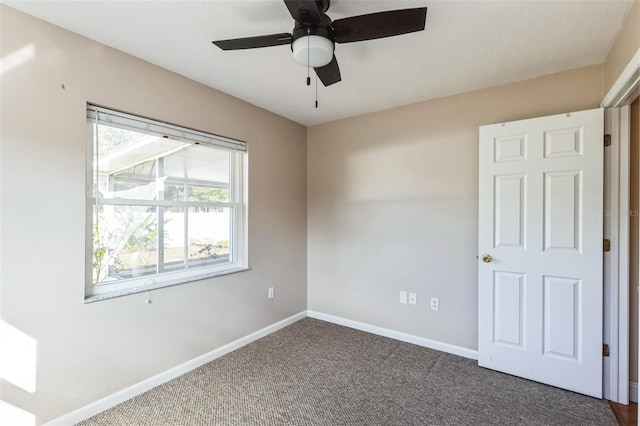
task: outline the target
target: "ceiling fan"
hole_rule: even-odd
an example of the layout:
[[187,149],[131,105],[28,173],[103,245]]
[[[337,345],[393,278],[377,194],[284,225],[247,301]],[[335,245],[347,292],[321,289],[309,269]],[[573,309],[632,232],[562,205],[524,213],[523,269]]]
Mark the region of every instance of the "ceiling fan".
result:
[[[251,37],[216,41],[212,42],[222,50],[240,50],[290,44],[295,61],[302,65],[314,68],[317,75],[324,85],[328,86],[341,81],[340,70],[334,54],[334,43],[348,43],[394,36],[424,30],[427,7],[396,10],[355,16],[332,21],[325,13],[329,8],[331,0],[283,0],[295,22],[292,33],[282,33]],[[306,84],[310,84],[309,77]]]

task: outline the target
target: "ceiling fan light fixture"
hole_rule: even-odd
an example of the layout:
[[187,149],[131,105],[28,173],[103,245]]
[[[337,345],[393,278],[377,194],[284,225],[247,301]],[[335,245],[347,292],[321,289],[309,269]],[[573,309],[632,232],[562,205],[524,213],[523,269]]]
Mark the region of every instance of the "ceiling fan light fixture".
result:
[[314,68],[325,66],[332,61],[334,52],[334,43],[330,40],[324,37],[317,35],[307,35],[297,38],[292,44],[292,49],[294,57],[297,63]]

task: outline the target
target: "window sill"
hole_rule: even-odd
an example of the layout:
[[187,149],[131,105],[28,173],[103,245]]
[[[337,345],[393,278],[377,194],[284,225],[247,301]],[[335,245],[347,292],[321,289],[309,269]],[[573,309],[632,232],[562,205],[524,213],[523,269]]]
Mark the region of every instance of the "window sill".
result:
[[203,274],[202,276],[194,276],[186,278],[173,282],[174,281],[153,284],[148,286],[143,286],[111,291],[93,295],[89,295],[85,297],[84,302],[86,304],[110,299],[159,289],[188,283],[237,273],[252,270],[248,267],[241,266],[214,273]]

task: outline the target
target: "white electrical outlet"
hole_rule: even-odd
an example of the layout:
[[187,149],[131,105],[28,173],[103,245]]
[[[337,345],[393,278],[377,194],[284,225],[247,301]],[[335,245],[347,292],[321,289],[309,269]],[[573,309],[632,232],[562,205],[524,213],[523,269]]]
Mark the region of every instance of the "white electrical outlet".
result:
[[439,308],[439,299],[437,298],[431,298],[431,309],[434,310],[438,310]]
[[407,292],[405,291],[400,291],[399,300],[400,303],[403,304],[407,304]]
[[269,287],[268,290],[268,299],[270,299],[274,298],[274,287]]
[[416,293],[410,293],[408,294],[409,298],[409,304],[412,305],[416,305],[417,303],[417,298]]

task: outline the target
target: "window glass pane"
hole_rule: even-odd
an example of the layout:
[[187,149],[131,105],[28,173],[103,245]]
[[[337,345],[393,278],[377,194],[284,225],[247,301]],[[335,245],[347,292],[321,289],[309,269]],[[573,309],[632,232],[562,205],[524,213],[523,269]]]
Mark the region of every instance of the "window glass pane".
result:
[[214,188],[199,186],[188,186],[188,201],[207,202],[227,202],[229,199],[229,193],[228,189]]
[[189,209],[188,225],[189,255],[189,264],[191,267],[207,264],[229,262],[230,235],[231,213],[232,209],[228,208],[217,208],[197,207]]
[[148,137],[148,135],[114,127],[103,125],[98,125],[98,134],[97,134],[99,146],[99,159],[101,160],[136,144]]
[[164,200],[177,201],[185,201],[185,183],[183,182],[166,179],[164,187]]
[[138,206],[115,206],[101,205],[94,209],[93,234],[93,282],[98,283],[153,274],[157,272],[158,229],[156,207]]
[[99,124],[97,138],[97,162],[96,166],[99,172],[109,174],[132,167],[149,159],[158,158],[185,147],[189,148],[190,144],[177,140],[144,134]]
[[156,160],[151,160],[111,174],[99,173],[99,190],[102,197],[107,198],[137,199],[148,200],[156,199],[158,190],[162,190],[162,187],[157,189],[157,184],[162,185],[162,181],[156,182]]
[[184,208],[180,207],[166,207],[164,214],[164,270],[167,271],[186,268],[185,255],[185,219]]
[[178,151],[169,154],[164,157],[164,176],[166,176],[164,200],[185,201],[185,190],[187,201],[209,202],[229,202],[229,179],[231,152],[214,148],[202,145],[192,145]]

